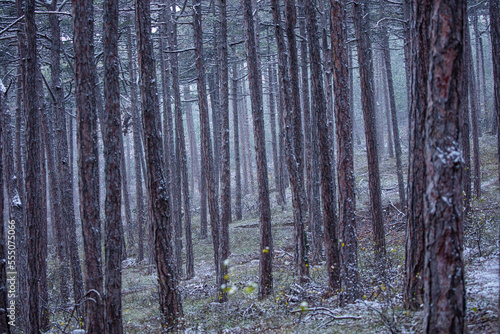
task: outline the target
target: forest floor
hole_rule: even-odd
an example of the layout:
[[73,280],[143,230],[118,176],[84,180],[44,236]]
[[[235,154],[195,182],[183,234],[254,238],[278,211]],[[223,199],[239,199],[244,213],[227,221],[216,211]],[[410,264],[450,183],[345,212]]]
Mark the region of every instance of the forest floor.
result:
[[[387,251],[389,269],[382,279],[375,275],[371,242],[371,224],[368,210],[368,178],[365,152],[360,149],[356,156],[357,209],[359,278],[362,298],[356,303],[340,308],[338,296],[329,297],[326,293],[327,281],[324,263],[310,266],[310,282],[300,284],[296,278],[293,266],[293,220],[291,207],[282,210],[275,202],[276,193],[271,193],[273,212],[272,223],[275,254],[273,266],[274,276],[274,294],[261,302],[257,298],[259,240],[257,206],[257,198],[246,196],[246,219],[230,224],[231,254],[229,258],[230,293],[228,302],[221,304],[216,301],[215,276],[211,238],[200,240],[199,235],[199,216],[193,217],[195,264],[196,276],[192,279],[179,281],[183,302],[185,333],[421,333],[423,322],[423,311],[407,311],[402,306],[402,287],[404,271],[405,235],[405,218],[399,207],[394,157],[382,159],[380,168],[383,192]],[[465,224],[464,253],[467,300],[467,326],[470,333],[494,333],[498,331],[499,267],[498,233],[500,217],[496,140],[493,136],[485,135],[481,139],[482,198],[472,200],[472,211]],[[161,333],[160,327],[155,271],[145,263],[137,264],[133,258],[124,261],[123,276],[123,317],[125,333]],[[60,313],[54,321],[67,321]]]

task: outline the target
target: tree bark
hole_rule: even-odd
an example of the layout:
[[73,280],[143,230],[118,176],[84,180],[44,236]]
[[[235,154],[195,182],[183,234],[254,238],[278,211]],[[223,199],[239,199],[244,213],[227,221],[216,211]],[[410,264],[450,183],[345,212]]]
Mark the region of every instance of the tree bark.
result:
[[183,317],[183,313],[180,295],[178,290],[176,273],[171,260],[173,254],[170,231],[171,227],[171,215],[164,169],[162,165],[162,156],[158,149],[161,145],[161,141],[159,128],[160,120],[160,114],[156,83],[156,75],[151,29],[150,4],[149,0],[135,0],[137,41],[139,64],[142,111],[142,117],[144,129],[143,133],[147,166],[147,186],[149,194],[149,208],[152,221],[152,227],[151,232],[154,239],[155,262],[158,276],[158,286],[161,322],[164,327],[175,330],[179,324],[179,320]]
[[26,207],[27,247],[28,275],[28,298],[27,302],[28,318],[27,331],[31,333],[38,333],[41,329],[39,293],[40,265],[41,258],[38,254],[38,243],[42,236],[41,226],[43,218],[41,214],[43,207],[42,199],[43,183],[42,165],[43,153],[41,145],[40,121],[41,111],[37,93],[37,76],[39,76],[37,54],[35,12],[35,0],[28,0],[26,4],[25,14],[26,44],[26,77],[24,101],[26,112],[26,189],[27,198]]
[[424,211],[425,241],[425,263],[424,272],[425,304],[424,333],[463,333],[465,329],[466,306],[464,276],[464,266],[462,262],[463,242],[462,164],[460,142],[460,128],[459,113],[461,101],[461,86],[460,75],[463,66],[464,40],[464,24],[468,25],[466,13],[466,0],[446,1],[436,0],[432,2],[430,28],[429,73],[427,89],[427,112],[425,120],[426,141],[425,148],[426,178],[426,191]]
[[287,155],[289,160],[290,180],[292,188],[294,215],[295,264],[300,279],[304,279],[309,276],[309,262],[307,254],[305,229],[306,201],[306,196],[304,186],[303,147],[303,136],[302,119],[299,82],[299,68],[295,33],[295,29],[297,17],[294,0],[285,0],[285,29],[287,37],[287,48],[289,56],[290,90],[291,97],[290,104],[291,109],[287,108],[286,125],[291,128],[290,135],[286,137],[290,148]]
[[406,278],[403,295],[405,307],[414,310],[419,309],[424,300],[424,286],[423,282],[425,242],[424,218],[424,196],[426,192],[426,185],[425,181],[426,169],[424,158],[425,132],[425,125],[427,94],[427,85],[429,65],[429,44],[427,33],[430,23],[430,9],[431,1],[424,1],[412,0],[410,14],[411,30],[409,34],[411,38],[411,68],[409,118],[409,160],[408,183],[408,209],[406,232],[405,265]]
[[259,283],[259,299],[264,299],[272,294],[273,286],[272,264],[273,252],[273,243],[271,225],[271,212],[270,208],[265,136],[264,127],[264,119],[262,98],[261,73],[256,50],[256,45],[258,41],[255,34],[253,14],[251,0],[242,0],[244,22],[245,40],[249,82],[252,108],[255,148],[257,167],[257,174],[259,201],[260,248]]
[[385,265],[385,231],[383,223],[380,180],[377,144],[377,139],[375,117],[375,112],[373,74],[372,51],[369,30],[369,14],[365,4],[361,4],[359,0],[354,1],[354,21],[358,52],[358,57],[361,85],[362,104],[365,127],[369,180],[370,203],[372,223],[374,238],[375,259],[379,272],[383,272]]
[[342,303],[352,302],[359,297],[359,288],[357,252],[357,233],[355,212],[356,206],[353,152],[353,122],[350,109],[350,93],[347,46],[346,9],[345,0],[337,1],[331,0],[330,26],[332,46],[333,73],[335,100],[334,110],[337,126],[337,149],[338,163],[337,168],[339,187],[339,236],[341,240],[340,255],[341,278]]
[[213,167],[212,144],[210,134],[210,128],[208,110],[208,105],[205,81],[205,69],[203,52],[202,9],[201,0],[193,0],[193,16],[194,36],[197,77],[198,96],[200,115],[200,126],[202,150],[203,159],[205,164],[202,169],[206,170],[206,181],[208,188],[208,197],[213,246],[217,287],[220,289],[223,281],[221,270],[220,234],[219,215],[219,208],[216,188],[215,175],[213,171]]
[[[121,269],[122,241],[121,224],[121,206],[122,202],[121,193],[123,183],[121,173],[125,173],[124,147],[121,128],[120,101],[118,40],[119,38],[118,31],[119,17],[118,0],[105,0],[104,5],[103,27],[104,33],[104,84],[105,118],[104,126],[105,134],[105,143],[104,147],[106,184],[105,214],[106,218],[105,231],[106,236],[105,241],[106,264],[105,291],[105,333],[114,334],[123,334],[122,317],[121,286],[122,286]],[[126,186],[124,190],[125,200],[128,201],[128,190]],[[129,245],[133,247],[133,241],[129,238]],[[126,217],[131,220],[129,212]],[[126,174],[123,180],[127,179]]]

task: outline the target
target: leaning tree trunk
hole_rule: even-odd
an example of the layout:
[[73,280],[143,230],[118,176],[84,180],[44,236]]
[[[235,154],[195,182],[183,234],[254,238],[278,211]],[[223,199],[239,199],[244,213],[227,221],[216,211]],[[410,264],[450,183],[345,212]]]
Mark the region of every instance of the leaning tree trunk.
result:
[[343,245],[340,249],[340,264],[342,271],[341,277],[342,303],[353,302],[359,295],[357,251],[357,235],[355,211],[356,206],[353,152],[353,123],[350,110],[348,58],[347,51],[346,7],[345,0],[337,1],[331,0],[330,31],[331,29],[333,71],[335,100],[334,110],[336,118],[337,148],[338,163],[337,167],[339,187],[339,236],[342,240]]
[[381,195],[380,178],[377,145],[377,139],[375,119],[375,109],[374,94],[372,52],[369,30],[369,18],[368,11],[365,4],[361,4],[359,0],[354,1],[354,21],[358,50],[358,57],[361,86],[362,104],[365,126],[369,180],[370,203],[374,240],[375,258],[378,272],[383,272],[385,265],[385,232],[383,221]]
[[258,61],[256,49],[256,37],[251,0],[242,0],[244,22],[245,40],[251,101],[253,119],[255,148],[257,167],[257,175],[259,199],[260,244],[259,289],[259,300],[272,295],[273,285],[272,267],[273,249],[273,243],[271,227],[271,214],[269,196],[268,175],[267,168],[266,147],[264,127],[264,118],[262,98],[261,74],[260,65]]
[[460,142],[460,120],[459,113],[461,102],[461,87],[462,83],[459,79],[463,67],[464,39],[464,25],[468,24],[465,12],[466,4],[465,0],[446,1],[434,0],[431,6],[429,75],[427,89],[427,113],[425,121],[426,138],[425,149],[425,163],[427,167],[426,184],[427,188],[424,207],[425,245],[424,285],[425,315],[423,333],[463,333],[465,329],[466,307],[463,256],[463,209],[461,176],[462,178],[462,162]]
[[[105,286],[106,290],[105,301],[105,312],[106,316],[105,333],[110,334],[123,334],[122,315],[121,288],[122,284],[121,271],[122,239],[121,192],[123,183],[121,173],[125,173],[125,164],[122,133],[121,128],[120,99],[118,41],[118,27],[119,21],[118,0],[105,0],[104,5],[103,27],[104,33],[104,89],[105,111],[104,129],[105,134],[104,141],[105,170],[106,180],[105,185],[106,189],[105,210],[106,221],[105,226],[105,239],[106,269]],[[125,200],[128,201],[128,190],[125,186],[124,190]],[[132,239],[129,246],[133,247]],[[131,218],[128,213],[128,218],[130,223]]]
[[161,153],[158,149],[161,145],[160,131],[159,127],[160,121],[160,113],[156,82],[156,74],[151,31],[150,0],[135,0],[137,41],[140,76],[144,144],[147,164],[147,186],[150,199],[149,203],[151,215],[151,230],[154,241],[155,260],[158,277],[158,287],[161,321],[163,326],[174,329],[178,326],[179,320],[183,315],[181,300],[177,285],[177,279],[174,266],[171,262],[173,253],[170,233],[171,223],[171,217],[165,172],[162,163]]
[[239,117],[238,98],[238,69],[237,62],[233,60],[232,73],[233,77],[231,81],[232,100],[233,122],[233,141],[234,151],[235,173],[235,212],[236,220],[242,220],[242,196],[241,173],[240,145]]

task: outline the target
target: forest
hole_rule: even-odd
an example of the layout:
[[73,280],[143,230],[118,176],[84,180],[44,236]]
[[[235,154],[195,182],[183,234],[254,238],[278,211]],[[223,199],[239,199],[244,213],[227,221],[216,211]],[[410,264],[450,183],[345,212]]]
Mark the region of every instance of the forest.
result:
[[130,333],[500,333],[500,0],[55,0],[0,0],[0,334],[23,333],[113,334]]

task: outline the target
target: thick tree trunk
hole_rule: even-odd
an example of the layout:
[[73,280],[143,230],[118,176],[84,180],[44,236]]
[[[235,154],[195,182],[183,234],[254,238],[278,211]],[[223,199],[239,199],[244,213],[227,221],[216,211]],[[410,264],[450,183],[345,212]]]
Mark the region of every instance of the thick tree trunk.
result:
[[84,273],[86,294],[89,297],[86,302],[86,330],[90,333],[104,333],[103,282],[101,263],[102,256],[101,245],[101,231],[99,215],[99,186],[96,182],[99,178],[97,136],[97,115],[95,93],[95,73],[93,39],[94,32],[93,17],[93,0],[88,0],[79,2],[73,1],[73,12],[75,65],[76,89],[75,93],[77,118],[79,183],[80,199],[80,207],[85,259],[85,269]]
[[[122,173],[126,174],[125,167],[124,147],[121,128],[120,101],[118,41],[118,27],[119,21],[118,0],[105,0],[104,5],[103,27],[104,33],[104,94],[105,106],[104,139],[105,143],[104,147],[106,184],[105,214],[106,218],[105,227],[105,253],[106,257],[105,298],[105,312],[106,318],[105,333],[112,334],[123,334],[122,317],[121,288],[122,284],[121,271],[122,240],[121,225],[121,195],[122,185],[124,185],[125,201],[128,201],[128,188],[122,180]],[[130,225],[131,216],[129,211],[127,217]],[[133,240],[129,238],[129,245],[133,247]],[[123,180],[128,179],[125,174]]]
[[374,95],[372,52],[369,31],[369,16],[366,4],[362,4],[358,0],[354,2],[354,21],[358,50],[358,57],[361,85],[362,104],[365,127],[369,180],[370,204],[372,222],[374,239],[375,258],[378,272],[383,272],[385,265],[385,231],[383,223],[380,180],[377,144]]
[[149,202],[152,225],[151,231],[154,241],[155,260],[158,277],[158,287],[161,322],[164,327],[174,329],[179,325],[179,319],[183,317],[183,313],[180,295],[177,286],[177,279],[174,266],[171,262],[173,253],[170,233],[171,227],[171,215],[165,173],[162,164],[162,155],[158,149],[161,145],[159,126],[160,122],[160,114],[156,83],[156,75],[151,29],[150,4],[149,0],[136,0],[135,4],[136,14],[136,26],[140,75],[140,79],[142,110],[142,117],[144,129],[143,133],[147,165],[147,186],[150,198]]
[[330,26],[332,45],[333,74],[335,99],[335,112],[337,127],[337,149],[338,163],[337,167],[339,187],[339,236],[342,241],[342,246],[340,250],[340,264],[342,272],[341,277],[342,303],[352,302],[359,297],[357,242],[357,233],[355,212],[356,206],[353,152],[353,122],[350,109],[350,92],[347,48],[346,9],[345,0],[337,1],[331,0]]
[[272,294],[273,286],[272,261],[274,252],[271,225],[271,215],[269,195],[268,177],[264,125],[264,115],[263,111],[261,77],[262,77],[257,55],[256,46],[257,42],[254,27],[254,21],[251,0],[242,0],[244,22],[245,40],[251,100],[253,121],[255,148],[257,167],[257,174],[259,201],[260,245],[259,286],[259,299],[264,299]]
[[42,141],[40,130],[40,125],[41,110],[38,98],[36,77],[40,74],[38,67],[36,40],[35,0],[28,0],[26,4],[25,14],[26,32],[26,80],[23,100],[26,112],[26,192],[27,196],[26,207],[27,247],[28,275],[28,297],[27,304],[29,319],[27,326],[29,333],[38,333],[41,329],[39,292],[40,268],[40,261],[46,261],[36,254],[38,254],[39,241],[42,237],[42,202],[43,180],[42,167],[43,151],[41,145]]
[[425,149],[426,177],[426,191],[424,211],[425,239],[425,263],[424,270],[425,304],[424,333],[463,333],[465,329],[466,304],[465,293],[463,255],[463,238],[462,165],[460,141],[460,121],[459,113],[461,101],[461,86],[460,75],[463,65],[464,41],[466,30],[463,25],[468,25],[466,13],[466,0],[448,1],[434,0],[431,7],[429,69],[427,97],[427,113],[425,121],[426,139]]
[[414,310],[419,309],[423,301],[424,290],[423,284],[425,232],[424,227],[424,195],[426,191],[425,177],[426,173],[426,167],[424,159],[425,131],[424,123],[426,115],[427,83],[429,64],[429,42],[426,34],[430,24],[430,1],[411,0],[411,6],[410,21],[412,22],[410,35],[411,39],[411,69],[409,115],[409,155],[407,224],[406,228],[405,269],[406,275],[403,294],[405,307]]

